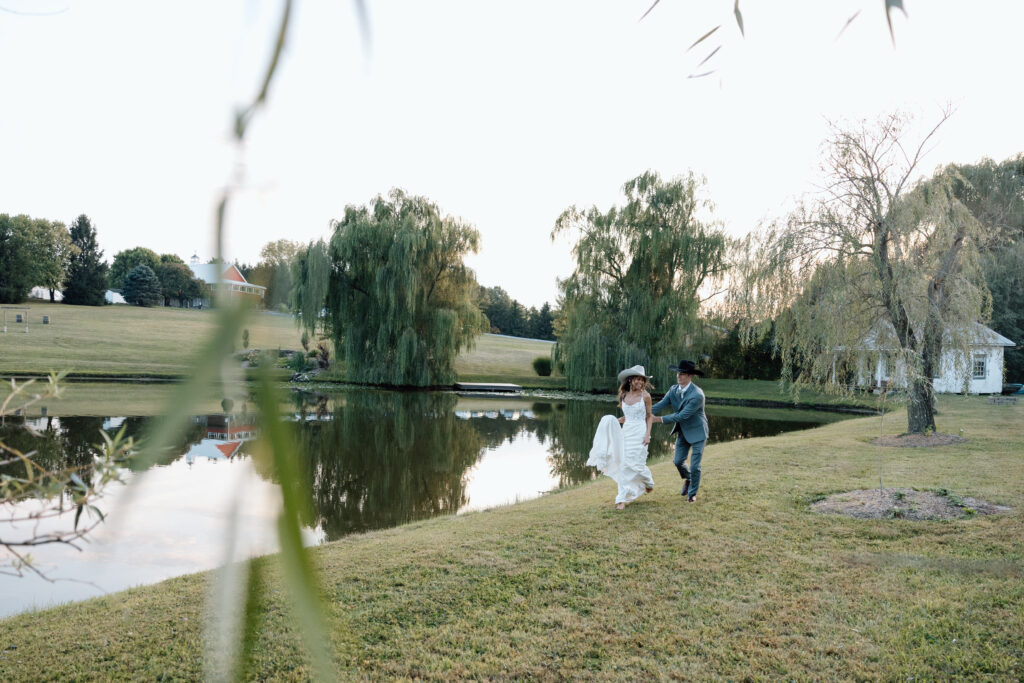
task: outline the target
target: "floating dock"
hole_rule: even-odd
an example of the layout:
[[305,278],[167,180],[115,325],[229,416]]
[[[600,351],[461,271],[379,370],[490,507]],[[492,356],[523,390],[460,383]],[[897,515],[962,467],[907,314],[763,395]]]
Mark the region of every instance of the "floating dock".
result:
[[457,391],[478,392],[504,392],[513,393],[522,391],[522,386],[509,383],[467,383],[461,382],[453,384]]

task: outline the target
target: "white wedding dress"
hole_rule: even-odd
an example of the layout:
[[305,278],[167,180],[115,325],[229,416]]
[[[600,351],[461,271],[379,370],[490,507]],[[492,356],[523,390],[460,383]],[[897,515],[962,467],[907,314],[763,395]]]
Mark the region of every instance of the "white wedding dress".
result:
[[649,448],[642,443],[646,430],[647,409],[644,401],[640,400],[631,405],[623,402],[622,407],[625,420],[621,426],[614,415],[606,415],[601,419],[596,432],[587,465],[597,467],[599,471],[615,480],[618,485],[617,503],[627,503],[636,499],[654,485],[651,472],[646,463]]

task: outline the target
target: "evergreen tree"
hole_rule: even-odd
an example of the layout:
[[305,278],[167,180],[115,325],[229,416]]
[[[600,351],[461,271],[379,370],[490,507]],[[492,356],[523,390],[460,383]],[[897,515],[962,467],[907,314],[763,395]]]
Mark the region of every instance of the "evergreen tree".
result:
[[83,213],[75,220],[70,229],[70,236],[73,248],[69,263],[63,295],[65,303],[80,305],[103,305],[105,301],[108,265],[102,260],[103,252],[98,247],[96,239],[96,231],[88,217]]
[[145,265],[139,265],[130,271],[125,278],[122,290],[123,296],[129,304],[141,306],[153,306],[160,305],[163,300],[161,293],[160,282],[151,268]]
[[[479,234],[474,228],[450,217],[442,216],[437,206],[425,198],[406,195],[402,190],[393,190],[387,198],[379,196],[367,207],[346,206],[344,219],[335,223],[329,251],[330,271],[326,305],[328,324],[338,355],[343,359],[347,380],[365,383],[416,386],[446,385],[455,379],[454,362],[457,353],[472,342],[481,325],[482,316],[475,303],[476,283],[472,271],[463,264],[465,254],[478,248]],[[315,327],[320,309],[314,301],[299,291],[303,324],[309,331]],[[299,289],[314,280],[299,278]]]

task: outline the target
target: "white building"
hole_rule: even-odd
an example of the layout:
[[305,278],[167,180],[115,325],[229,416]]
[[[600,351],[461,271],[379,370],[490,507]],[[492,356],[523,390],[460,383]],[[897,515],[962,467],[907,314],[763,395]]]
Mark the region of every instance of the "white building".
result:
[[[1003,390],[1004,348],[1016,346],[1014,342],[982,324],[974,323],[971,330],[969,348],[969,358],[964,358],[962,351],[943,348],[939,374],[932,379],[935,393],[961,393],[967,386],[967,394],[999,394]],[[877,343],[877,336],[873,335],[865,344],[865,349],[874,358],[873,362],[864,357],[859,361],[858,386],[886,386],[903,388],[907,385],[905,365],[896,348]]]

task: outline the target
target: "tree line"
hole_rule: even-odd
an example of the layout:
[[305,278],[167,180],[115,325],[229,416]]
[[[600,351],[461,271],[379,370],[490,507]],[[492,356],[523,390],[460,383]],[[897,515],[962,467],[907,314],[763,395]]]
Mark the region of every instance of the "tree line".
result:
[[[933,380],[943,372],[944,350],[967,363],[981,322],[1020,344],[1024,333],[1024,154],[1005,161],[948,166],[920,179],[920,166],[933,131],[917,142],[909,138],[906,118],[896,114],[873,121],[834,126],[821,161],[827,190],[804,197],[788,215],[762,225],[742,240],[730,239],[716,218],[702,178],[692,173],[668,180],[648,171],[623,185],[624,203],[607,209],[570,207],[557,219],[550,237],[568,233],[574,240],[575,271],[559,284],[558,310],[527,311],[499,287],[482,288],[462,261],[480,242],[476,228],[445,214],[431,201],[395,190],[362,206],[346,206],[344,217],[332,223],[331,240],[311,243],[298,250],[292,269],[292,304],[307,331],[331,337],[352,382],[425,386],[450,383],[455,354],[485,330],[544,338],[549,314],[555,359],[571,390],[601,390],[621,367],[643,363],[664,387],[674,381],[667,367],[681,357],[696,358],[719,376],[774,379],[850,389],[865,370],[865,356],[889,355],[906,377],[910,432],[934,430]],[[1021,349],[1006,352],[1008,378],[1022,376]]]

